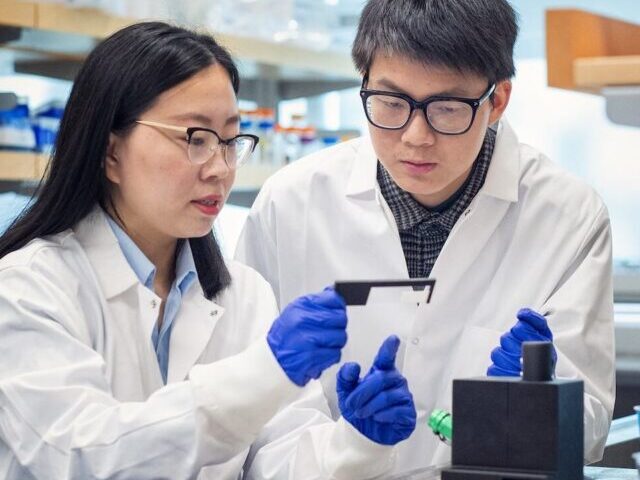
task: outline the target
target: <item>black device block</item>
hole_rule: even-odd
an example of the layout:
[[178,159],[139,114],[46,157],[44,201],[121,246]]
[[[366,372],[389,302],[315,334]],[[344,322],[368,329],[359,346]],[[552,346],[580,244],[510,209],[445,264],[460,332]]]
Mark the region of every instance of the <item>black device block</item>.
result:
[[546,479],[583,480],[583,382],[573,380],[523,381],[518,378],[500,377],[482,377],[473,379],[453,380],[453,415],[454,423],[452,458],[453,468],[448,472],[443,472],[442,480],[472,479]]
[[563,480],[562,478],[551,474],[528,472],[523,472],[505,471],[501,472],[495,471],[486,471],[479,469],[451,468],[442,472],[441,480]]

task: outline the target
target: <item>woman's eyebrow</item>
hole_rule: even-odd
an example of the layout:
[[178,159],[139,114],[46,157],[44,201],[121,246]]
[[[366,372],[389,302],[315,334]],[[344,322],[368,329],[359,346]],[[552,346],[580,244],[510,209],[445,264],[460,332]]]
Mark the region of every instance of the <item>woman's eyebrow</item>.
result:
[[180,121],[186,121],[190,120],[201,124],[208,125],[212,125],[212,119],[206,115],[198,113],[192,112],[181,114],[172,116],[173,119]]
[[226,126],[229,125],[235,124],[240,122],[240,116],[236,114],[228,118],[225,123]]

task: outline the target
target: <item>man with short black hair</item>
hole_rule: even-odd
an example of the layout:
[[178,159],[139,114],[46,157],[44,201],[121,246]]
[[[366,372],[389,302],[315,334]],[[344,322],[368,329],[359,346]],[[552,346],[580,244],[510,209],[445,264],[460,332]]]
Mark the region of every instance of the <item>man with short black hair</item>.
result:
[[[613,308],[610,225],[606,207],[594,190],[558,167],[536,150],[519,142],[510,126],[501,118],[509,102],[514,72],[513,48],[517,33],[516,13],[506,0],[368,0],[362,14],[351,54],[363,78],[361,97],[371,137],[353,140],[311,155],[280,171],[266,182],[255,203],[240,240],[236,256],[258,270],[271,283],[282,306],[300,294],[339,279],[402,279],[431,276],[438,281],[430,305],[385,304],[349,311],[349,339],[342,359],[365,362],[386,332],[397,332],[404,344],[397,360],[413,394],[418,414],[418,428],[408,440],[398,445],[398,471],[446,462],[451,450],[428,431],[427,418],[434,408],[451,408],[451,379],[484,375],[520,375],[521,344],[529,339],[554,341],[558,377],[582,378],[585,383],[585,462],[600,460],[611,418],[614,400]],[[327,371],[321,379],[335,415],[334,377]]]

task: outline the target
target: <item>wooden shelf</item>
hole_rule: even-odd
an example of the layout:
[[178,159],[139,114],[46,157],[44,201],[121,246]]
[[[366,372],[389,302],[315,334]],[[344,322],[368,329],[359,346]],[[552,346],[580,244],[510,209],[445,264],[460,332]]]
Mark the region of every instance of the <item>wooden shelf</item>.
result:
[[20,27],[35,27],[36,21],[36,4],[29,2],[0,0],[0,22],[4,25]]
[[597,57],[587,58],[578,58],[574,60],[573,74],[576,87],[588,89],[599,88],[606,86],[640,85],[640,55],[630,55],[626,56]]
[[[48,163],[48,156],[44,154],[32,153],[33,152],[5,151],[0,150],[0,181],[39,181],[42,177]],[[268,165],[254,165],[250,164],[244,166],[237,171],[234,186],[234,190],[258,190],[267,178],[277,171],[280,168]]]
[[546,11],[546,47],[548,71],[548,84],[554,87],[595,93],[599,93],[604,86],[640,85],[640,25],[630,23],[578,10],[559,9]]
[[26,152],[0,151],[0,180],[23,181],[38,181],[42,177],[48,160],[46,156],[41,154]]
[[[0,0],[0,25],[15,26],[58,33],[81,35],[98,39],[104,38],[118,29],[144,19],[138,19],[114,16],[97,9],[89,8],[74,8],[54,3],[25,2],[16,0]],[[319,73],[323,77],[337,77],[356,81],[359,77],[348,54],[329,51],[320,51],[272,42],[249,37],[226,33],[215,33],[216,39],[230,50],[233,55],[240,59],[271,65],[304,70],[310,72]],[[51,45],[42,45],[42,52],[55,57],[57,53],[64,56],[67,52],[54,52]]]

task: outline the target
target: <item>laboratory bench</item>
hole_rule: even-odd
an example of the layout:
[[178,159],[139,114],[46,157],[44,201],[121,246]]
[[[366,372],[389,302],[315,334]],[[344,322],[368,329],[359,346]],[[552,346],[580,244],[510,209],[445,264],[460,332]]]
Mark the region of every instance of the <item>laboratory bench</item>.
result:
[[[584,472],[584,480],[639,480],[638,471],[634,469],[622,469],[593,467],[585,467]],[[440,480],[440,474],[441,468],[435,467],[428,467],[430,468],[421,469],[390,477],[386,480]],[[508,475],[503,477],[488,477],[487,480],[517,480],[517,477]]]

